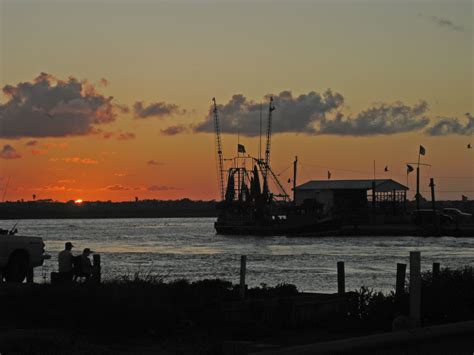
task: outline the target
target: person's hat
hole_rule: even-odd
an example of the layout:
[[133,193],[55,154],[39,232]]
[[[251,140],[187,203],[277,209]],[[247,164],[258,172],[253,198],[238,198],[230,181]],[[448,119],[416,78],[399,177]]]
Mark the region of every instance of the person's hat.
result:
[[88,248],[85,248],[83,251],[84,255],[86,253],[93,253],[93,251]]
[[72,243],[70,242],[66,242],[65,245],[67,247],[72,247],[70,248],[74,247]]

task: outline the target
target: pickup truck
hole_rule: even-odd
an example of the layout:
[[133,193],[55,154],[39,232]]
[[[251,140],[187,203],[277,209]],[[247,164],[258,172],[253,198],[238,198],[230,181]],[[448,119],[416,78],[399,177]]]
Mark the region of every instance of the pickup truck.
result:
[[0,229],[0,282],[4,279],[8,282],[23,282],[27,275],[29,270],[43,264],[44,260],[49,258],[49,256],[44,254],[45,252],[45,245],[41,237],[34,237],[15,235],[15,231],[9,231]]

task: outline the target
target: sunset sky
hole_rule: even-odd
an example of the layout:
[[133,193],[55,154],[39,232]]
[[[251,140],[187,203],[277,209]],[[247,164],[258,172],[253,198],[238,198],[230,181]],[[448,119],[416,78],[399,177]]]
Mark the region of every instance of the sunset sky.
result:
[[[285,184],[291,172],[290,166],[296,154],[301,164],[299,182],[327,178],[328,169],[333,179],[372,178],[375,159],[377,178],[392,178],[406,185],[406,163],[416,161],[420,144],[427,149],[421,162],[433,165],[422,169],[422,190],[427,197],[429,178],[434,177],[439,199],[460,199],[463,194],[474,200],[474,149],[467,149],[469,142],[474,148],[474,76],[473,1],[388,0],[280,1],[134,0],[0,0],[0,87],[0,198],[7,200],[31,199],[86,200],[178,199],[218,199],[213,126],[209,114],[213,96],[217,99],[223,132],[224,156],[235,156],[238,137],[249,153],[258,155],[260,103],[266,125],[269,94],[274,96],[275,102],[271,165]],[[409,175],[409,187],[414,190],[415,175]]]

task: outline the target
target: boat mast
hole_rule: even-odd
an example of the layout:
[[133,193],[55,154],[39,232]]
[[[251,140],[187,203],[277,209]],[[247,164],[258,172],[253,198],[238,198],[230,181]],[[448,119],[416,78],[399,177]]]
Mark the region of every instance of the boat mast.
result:
[[223,160],[222,147],[220,131],[219,121],[216,101],[214,97],[212,100],[214,105],[213,114],[214,112],[214,122],[216,137],[217,160],[218,178],[218,182],[220,190],[221,200],[224,200],[225,196],[224,187],[224,176],[223,178],[224,171]]
[[272,125],[272,113],[275,108],[273,105],[273,97],[270,97],[269,108],[268,120],[267,125],[266,146],[265,155],[264,178],[264,184],[268,184],[268,178],[267,180],[269,166],[270,158],[271,139]]

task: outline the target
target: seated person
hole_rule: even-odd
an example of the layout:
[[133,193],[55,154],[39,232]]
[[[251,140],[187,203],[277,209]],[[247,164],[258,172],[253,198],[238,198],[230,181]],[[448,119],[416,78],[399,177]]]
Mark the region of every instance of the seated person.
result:
[[92,252],[89,248],[85,248],[82,254],[74,258],[74,280],[75,280],[79,277],[84,277],[88,280],[92,275],[92,265],[91,261],[89,257]]

